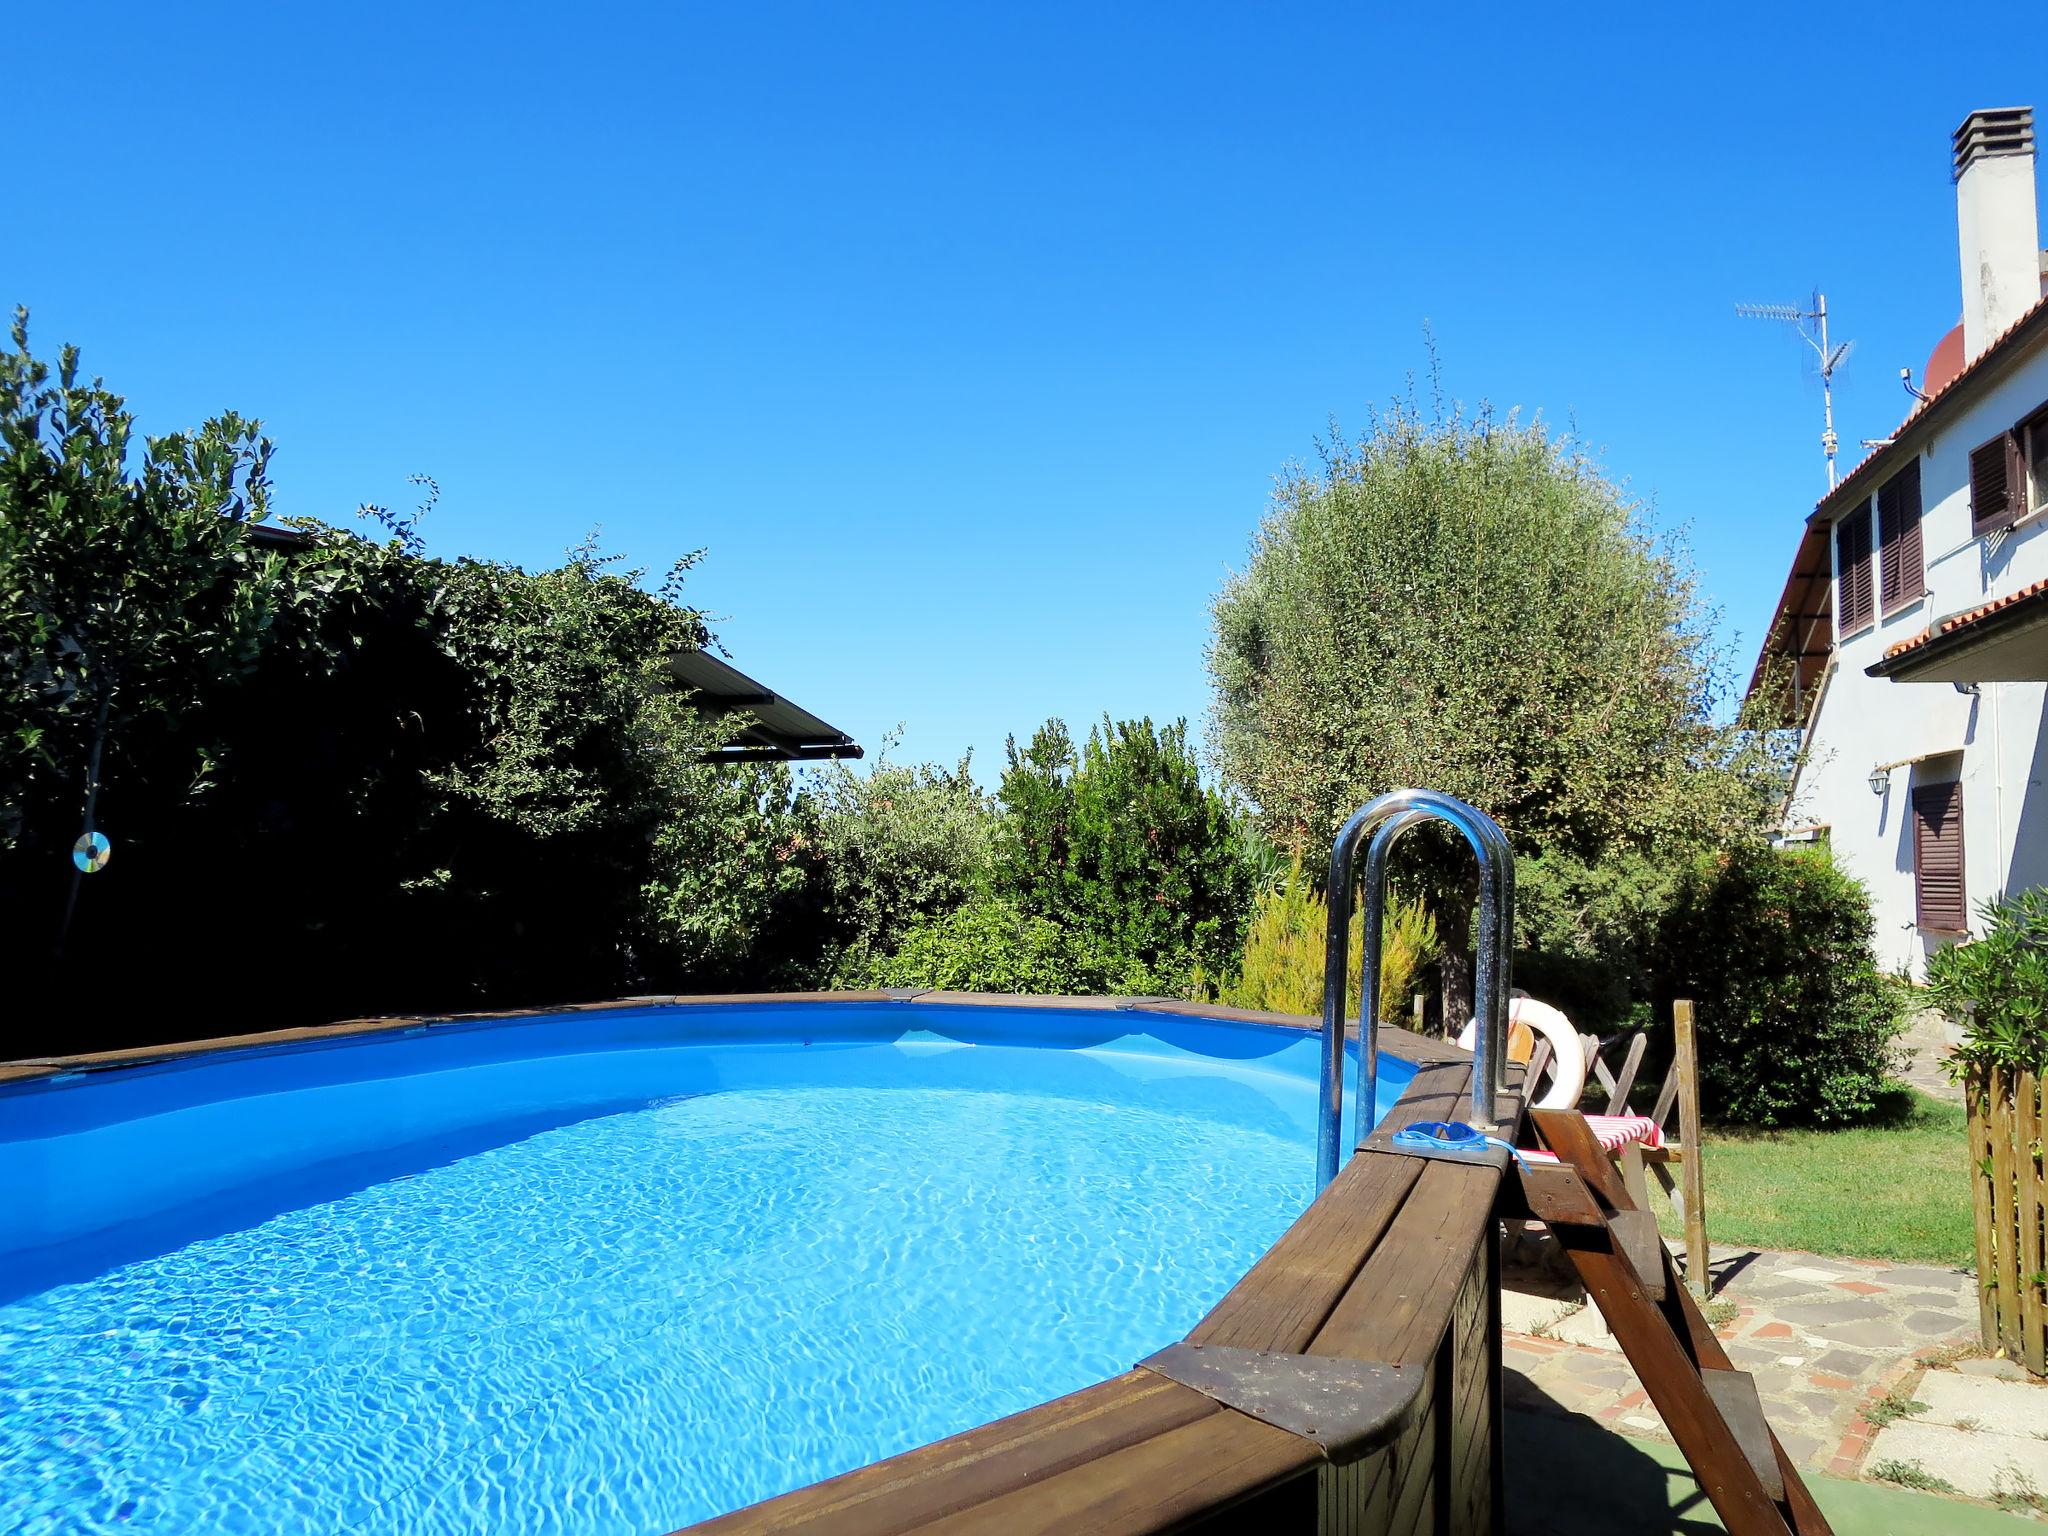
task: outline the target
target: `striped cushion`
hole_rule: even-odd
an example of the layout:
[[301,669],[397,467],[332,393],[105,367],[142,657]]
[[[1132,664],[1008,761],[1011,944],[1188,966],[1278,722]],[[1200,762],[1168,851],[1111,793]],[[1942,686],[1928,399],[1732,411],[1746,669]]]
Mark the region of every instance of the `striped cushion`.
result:
[[[1648,1117],[1637,1115],[1613,1116],[1589,1115],[1584,1117],[1596,1140],[1607,1152],[1615,1152],[1632,1143],[1639,1143],[1649,1148],[1662,1148],[1666,1142],[1661,1127]],[[1558,1162],[1555,1154],[1523,1148],[1524,1157],[1533,1161]]]

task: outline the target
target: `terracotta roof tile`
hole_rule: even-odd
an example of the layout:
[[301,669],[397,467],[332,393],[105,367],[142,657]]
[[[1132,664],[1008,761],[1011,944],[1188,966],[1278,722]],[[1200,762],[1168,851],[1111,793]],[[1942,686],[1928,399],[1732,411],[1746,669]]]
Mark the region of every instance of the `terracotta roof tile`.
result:
[[1932,623],[1920,634],[1888,647],[1884,654],[1889,659],[1921,647],[1935,639],[1977,622],[2025,600],[2048,592],[2048,579],[2044,579],[1959,614]]
[[2044,296],[1939,388],[1917,403],[1882,446],[1875,448],[1844,474],[1839,482],[1814,506],[1814,517],[1843,497],[1853,483],[1891,450],[1900,435],[1910,428],[1929,411],[1987,366],[2000,358],[2002,351],[2025,328],[2048,313],[2048,296]]

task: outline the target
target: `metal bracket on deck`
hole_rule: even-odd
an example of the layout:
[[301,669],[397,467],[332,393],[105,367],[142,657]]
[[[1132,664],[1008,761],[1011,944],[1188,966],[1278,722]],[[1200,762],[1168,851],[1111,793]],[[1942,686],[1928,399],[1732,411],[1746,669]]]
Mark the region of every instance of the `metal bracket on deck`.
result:
[[1181,1343],[1173,1345],[1138,1363],[1140,1368],[1149,1369],[1243,1414],[1315,1442],[1329,1461],[1342,1465],[1368,1454],[1398,1432],[1417,1403],[1427,1374],[1424,1367],[1277,1353],[1226,1346]]

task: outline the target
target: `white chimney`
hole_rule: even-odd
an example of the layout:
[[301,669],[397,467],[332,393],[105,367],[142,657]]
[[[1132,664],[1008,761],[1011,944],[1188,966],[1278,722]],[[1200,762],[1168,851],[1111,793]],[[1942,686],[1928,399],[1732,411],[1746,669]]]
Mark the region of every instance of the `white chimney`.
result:
[[2035,182],[2035,145],[2031,107],[1973,111],[1953,135],[1960,245],[1965,363],[1973,360],[2043,296]]

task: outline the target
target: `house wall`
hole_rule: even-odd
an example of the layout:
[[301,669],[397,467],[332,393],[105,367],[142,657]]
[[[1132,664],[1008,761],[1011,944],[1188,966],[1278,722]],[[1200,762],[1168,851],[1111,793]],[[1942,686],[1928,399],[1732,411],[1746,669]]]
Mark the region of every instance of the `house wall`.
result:
[[[2010,370],[1988,394],[1948,423],[1921,454],[1923,543],[1927,596],[1838,643],[1808,737],[1809,758],[1795,785],[1787,824],[1824,823],[1839,861],[1871,889],[1879,961],[1923,976],[1925,957],[1952,938],[1917,928],[1911,789],[1921,783],[1962,780],[1964,872],[1974,928],[1978,905],[2007,891],[2048,882],[2048,742],[2043,739],[2048,687],[2038,683],[1984,683],[1973,699],[1946,683],[1897,682],[1864,675],[1889,647],[1918,635],[1931,623],[2048,578],[2048,518],[2038,515],[2011,528],[1995,552],[1971,533],[1968,457],[1971,449],[2048,401],[2048,344]],[[1893,769],[1886,794],[1874,796],[1867,782],[1873,766],[1952,749],[1955,755]]]

